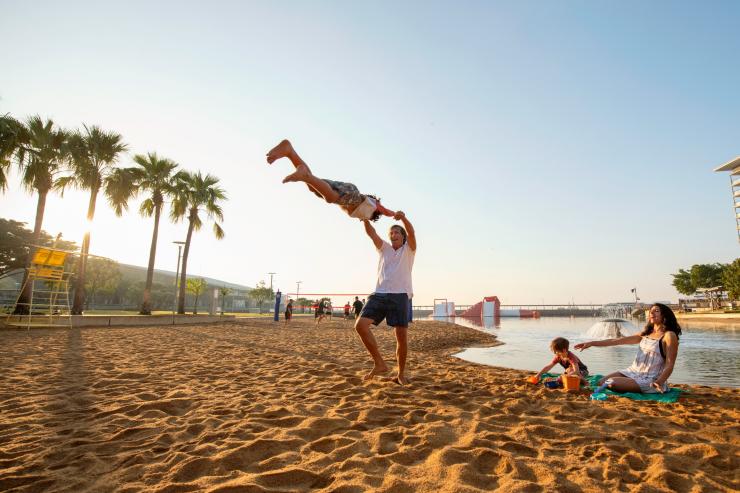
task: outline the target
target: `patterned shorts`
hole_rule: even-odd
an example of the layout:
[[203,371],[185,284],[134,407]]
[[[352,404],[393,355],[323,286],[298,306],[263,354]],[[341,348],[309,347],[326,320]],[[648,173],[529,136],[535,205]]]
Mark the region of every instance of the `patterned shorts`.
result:
[[[339,198],[337,201],[337,205],[348,206],[356,206],[363,202],[365,198],[365,196],[359,192],[358,188],[354,184],[326,179],[322,179],[333,189],[339,194]],[[314,191],[315,194],[323,198],[321,195]]]

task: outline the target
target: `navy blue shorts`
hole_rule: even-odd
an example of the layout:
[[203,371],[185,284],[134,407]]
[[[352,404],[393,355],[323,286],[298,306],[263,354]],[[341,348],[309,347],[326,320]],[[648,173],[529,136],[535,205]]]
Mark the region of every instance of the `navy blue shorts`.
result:
[[373,320],[373,324],[377,325],[385,319],[388,326],[396,327],[404,327],[409,325],[409,299],[407,294],[403,293],[373,293],[368,298],[367,302],[360,313],[360,317],[369,318]]

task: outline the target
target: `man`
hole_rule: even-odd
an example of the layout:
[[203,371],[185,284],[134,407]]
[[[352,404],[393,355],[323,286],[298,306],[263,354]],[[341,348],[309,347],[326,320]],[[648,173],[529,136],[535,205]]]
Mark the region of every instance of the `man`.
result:
[[403,227],[398,224],[391,226],[389,233],[389,243],[381,239],[369,221],[363,221],[366,233],[370,237],[379,253],[378,273],[375,291],[370,295],[355,325],[355,329],[373,360],[374,367],[363,379],[368,380],[375,376],[387,373],[389,370],[378,350],[377,343],[370,329],[370,325],[377,325],[385,319],[388,325],[394,327],[396,339],[396,354],[399,371],[393,381],[401,385],[409,383],[406,375],[408,312],[409,297],[413,296],[412,281],[412,272],[416,249],[415,230],[402,211],[397,211],[393,217],[403,223]]
[[288,322],[292,319],[293,307],[293,300],[289,299],[285,309],[285,326],[287,326]]
[[349,320],[350,318],[350,312],[351,306],[349,303],[349,301],[348,300],[344,306],[344,316],[345,320]]
[[360,301],[358,297],[356,295],[353,305],[353,307],[355,315],[355,319],[359,318],[362,309],[364,305],[364,303]]

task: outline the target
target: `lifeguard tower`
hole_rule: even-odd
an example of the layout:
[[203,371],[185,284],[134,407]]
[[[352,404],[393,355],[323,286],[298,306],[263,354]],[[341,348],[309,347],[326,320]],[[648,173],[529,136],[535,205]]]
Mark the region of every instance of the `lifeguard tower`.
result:
[[[26,280],[19,293],[16,306],[27,307],[23,314],[9,314],[6,320],[6,325],[24,327],[28,329],[32,327],[72,327],[72,321],[69,296],[69,286],[72,273],[65,271],[65,263],[70,252],[65,251],[50,247],[38,247],[33,255]],[[27,289],[29,293],[28,302],[21,302],[22,295]]]

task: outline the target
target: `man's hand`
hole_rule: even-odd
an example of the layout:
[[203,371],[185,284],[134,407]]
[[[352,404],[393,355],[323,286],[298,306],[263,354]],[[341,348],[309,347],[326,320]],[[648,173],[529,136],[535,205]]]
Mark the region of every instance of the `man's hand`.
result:
[[664,393],[663,386],[656,381],[651,384],[653,388],[655,388],[658,392],[662,394]]
[[401,211],[397,211],[394,216],[393,216],[395,220],[401,220],[405,218],[405,214]]

